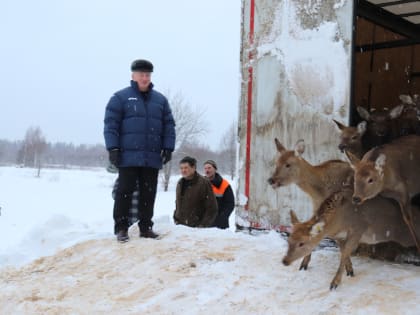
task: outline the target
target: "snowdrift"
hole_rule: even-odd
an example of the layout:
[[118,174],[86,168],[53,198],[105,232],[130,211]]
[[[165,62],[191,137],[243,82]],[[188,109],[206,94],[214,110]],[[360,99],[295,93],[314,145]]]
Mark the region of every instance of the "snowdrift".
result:
[[3,269],[0,276],[0,309],[2,314],[316,314],[419,314],[420,284],[418,280],[419,270],[416,266],[394,264],[354,257],[353,262],[356,276],[352,278],[345,277],[336,291],[329,291],[329,283],[336,269],[340,253],[335,249],[326,249],[315,251],[308,271],[298,271],[298,262],[287,268],[280,263],[288,244],[280,235],[274,232],[257,236],[213,229],[193,229],[167,224],[156,230],[164,235],[161,240],[139,239],[137,227],[130,229],[130,243],[118,244],[113,237],[86,241],[60,251],[56,255],[40,258],[20,269],[8,267]]

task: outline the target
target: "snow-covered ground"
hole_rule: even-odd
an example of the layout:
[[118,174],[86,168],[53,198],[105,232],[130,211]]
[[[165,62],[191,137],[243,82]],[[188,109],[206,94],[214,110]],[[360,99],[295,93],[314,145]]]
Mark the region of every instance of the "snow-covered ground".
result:
[[333,248],[315,251],[308,271],[298,271],[298,262],[287,268],[280,263],[288,244],[275,232],[255,236],[230,230],[207,229],[194,229],[174,225],[171,220],[175,199],[174,186],[177,176],[173,180],[169,192],[165,192],[159,187],[155,211],[155,230],[165,236],[161,240],[139,239],[136,225],[130,229],[130,243],[118,244],[112,232],[112,202],[110,191],[115,176],[103,170],[42,170],[40,179],[35,177],[36,170],[8,167],[0,167],[0,291],[0,314],[397,314],[420,314],[420,268],[410,265],[402,265],[354,257],[353,262],[356,276],[352,278],[345,277],[336,291],[329,292],[329,284],[337,268],[338,252]]

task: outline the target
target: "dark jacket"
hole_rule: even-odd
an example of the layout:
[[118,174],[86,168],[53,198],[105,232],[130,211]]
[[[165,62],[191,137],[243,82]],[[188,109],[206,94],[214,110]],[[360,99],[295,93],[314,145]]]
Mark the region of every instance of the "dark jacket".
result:
[[106,149],[109,150],[116,148],[120,149],[121,153],[120,167],[150,167],[159,169],[162,167],[161,150],[166,149],[173,151],[175,144],[175,124],[168,101],[165,96],[153,89],[152,83],[148,92],[144,93],[140,92],[136,82],[131,81],[131,86],[116,92],[110,99],[106,108],[104,122],[104,134]]
[[235,203],[233,191],[230,185],[227,180],[222,178],[217,172],[214,177],[212,181],[211,179],[212,188],[217,200],[218,208],[218,214],[214,222],[214,226],[224,229],[229,227],[229,218],[234,208]]
[[187,180],[183,177],[178,181],[176,189],[176,208],[174,214],[174,220],[176,224],[181,224],[193,227],[211,227],[217,215],[217,202],[212,190],[211,185],[208,179],[200,175],[196,172],[191,180]]

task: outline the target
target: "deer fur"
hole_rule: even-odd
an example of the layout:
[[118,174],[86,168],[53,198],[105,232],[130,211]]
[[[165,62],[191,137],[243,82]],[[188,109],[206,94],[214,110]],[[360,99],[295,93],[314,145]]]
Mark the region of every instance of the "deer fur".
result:
[[410,135],[396,139],[392,142],[373,149],[367,152],[361,160],[347,151],[346,153],[355,172],[353,202],[359,205],[379,195],[385,197],[394,199],[399,205],[404,220],[408,226],[411,234],[420,253],[420,244],[414,226],[412,206],[410,202],[413,197],[420,192],[420,136]]
[[[305,222],[299,222],[295,213],[291,210],[292,231],[288,239],[288,250],[283,259],[283,264],[287,266],[296,260],[310,254],[323,238],[330,237],[338,242],[341,256],[338,269],[330,284],[330,289],[336,289],[341,282],[343,272],[345,268],[348,276],[355,276],[350,256],[357,247],[359,243],[374,244],[385,241],[395,241],[404,246],[412,246],[414,243],[407,230],[406,226],[401,217],[400,212],[394,201],[386,198],[377,198],[366,201],[363,205],[355,207],[352,203],[353,189],[345,188],[341,191],[332,193],[320,206],[309,220]],[[416,224],[417,230],[420,225]]]
[[[303,140],[299,140],[296,144],[294,150],[287,150],[276,137],[275,144],[280,155],[276,163],[276,167],[272,176],[268,179],[268,183],[274,188],[295,184],[302,190],[309,195],[312,201],[313,211],[316,211],[325,199],[332,193],[341,189],[346,186],[352,185],[351,181],[353,176],[353,170],[346,162],[339,160],[331,160],[314,166],[307,162],[302,156],[305,150],[305,145]],[[300,270],[306,270],[308,266],[311,256],[308,254],[301,263]]]

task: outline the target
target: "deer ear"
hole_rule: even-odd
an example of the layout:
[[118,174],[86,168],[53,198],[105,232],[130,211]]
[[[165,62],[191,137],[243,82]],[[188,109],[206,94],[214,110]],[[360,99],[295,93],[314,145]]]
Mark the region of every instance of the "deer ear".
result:
[[370,115],[370,114],[364,107],[358,106],[357,109],[358,114],[359,112],[360,118],[361,116],[364,120],[369,121]]
[[360,122],[357,126],[357,130],[358,132],[361,136],[366,132],[367,126],[367,122],[365,121]]
[[342,130],[346,128],[346,126],[339,122],[334,119],[333,120],[340,130]]
[[325,223],[322,221],[315,223],[312,227],[310,231],[310,235],[313,237],[314,237],[321,233],[323,230]]
[[292,210],[290,210],[290,217],[292,225],[294,225],[301,222],[299,220],[297,217],[296,213]]
[[389,112],[389,117],[392,119],[398,118],[401,114],[404,108],[404,105],[399,105],[395,107]]
[[386,155],[382,153],[380,153],[375,162],[375,168],[382,177],[383,174],[383,169],[385,165],[386,159]]
[[305,144],[303,139],[301,139],[297,141],[295,145],[295,155],[300,156],[304,153],[305,149]]
[[360,161],[360,159],[359,159],[353,154],[346,150],[345,149],[345,154],[347,157],[352,167],[359,163]]
[[275,144],[277,149],[279,153],[284,153],[286,150],[282,144],[281,144],[277,138],[275,138]]

